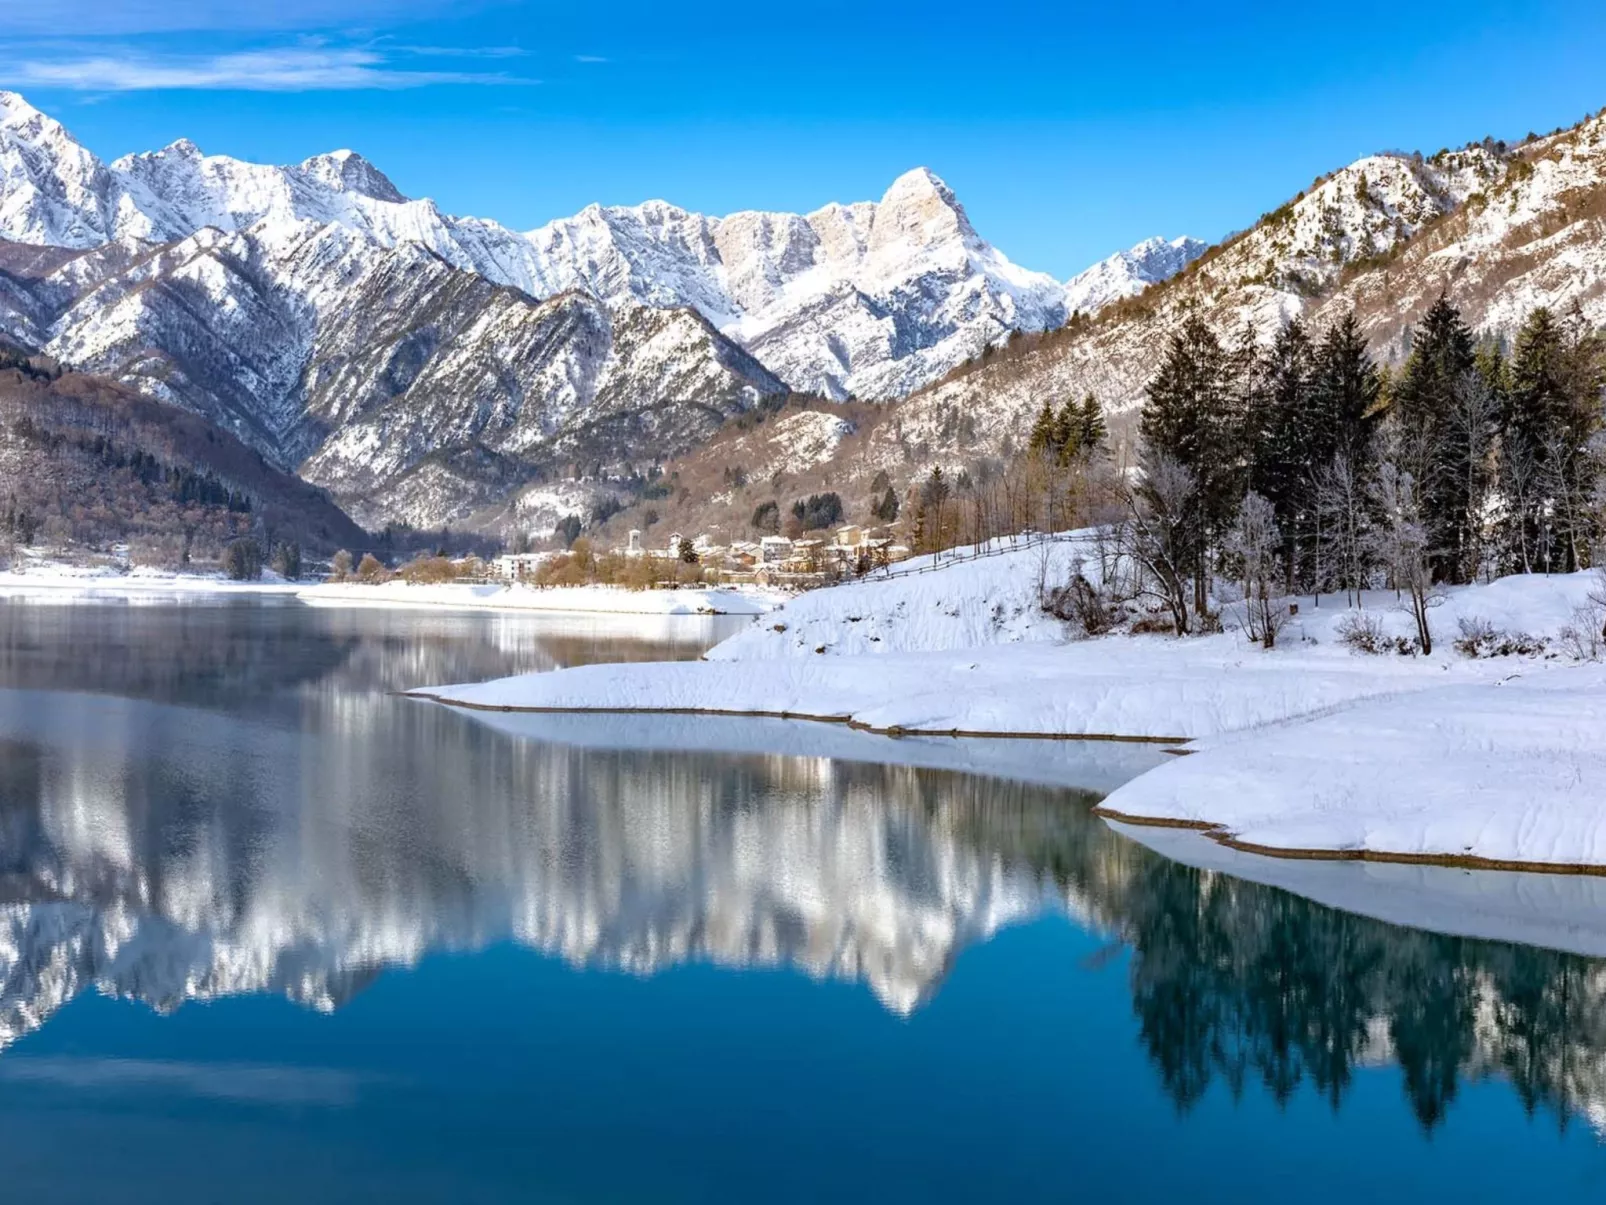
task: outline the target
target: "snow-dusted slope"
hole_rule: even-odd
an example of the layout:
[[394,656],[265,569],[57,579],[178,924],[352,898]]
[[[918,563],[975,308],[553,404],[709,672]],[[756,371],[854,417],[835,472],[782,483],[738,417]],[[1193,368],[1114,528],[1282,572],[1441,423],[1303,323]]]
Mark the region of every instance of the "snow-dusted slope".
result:
[[1150,285],[1170,279],[1205,252],[1209,245],[1204,240],[1183,236],[1172,240],[1155,237],[1144,241],[1128,250],[1117,253],[1074,276],[1065,285],[1065,307],[1068,313],[1093,314],[1110,303],[1140,294]]
[[[1491,194],[1505,177],[1510,153],[1476,146],[1432,157],[1381,155],[1364,158],[1322,179],[1308,191],[1264,217],[1248,231],[1204,254],[1175,276],[1093,319],[1011,348],[912,396],[900,407],[896,424],[885,424],[863,447],[849,474],[897,471],[912,460],[919,466],[995,453],[1024,438],[1043,401],[1093,393],[1116,420],[1137,409],[1170,333],[1188,312],[1199,312],[1224,338],[1237,338],[1248,325],[1266,340],[1293,315],[1314,315],[1334,292],[1368,280],[1381,295],[1392,298],[1397,271],[1394,264],[1416,237],[1473,198]],[[963,419],[973,433],[962,454],[948,434]]]
[[1590,326],[1606,325],[1606,155],[1606,113],[1522,147],[1509,172],[1472,195],[1458,211],[1409,244],[1381,273],[1363,273],[1344,283],[1318,310],[1319,319],[1353,307],[1373,343],[1387,354],[1400,354],[1410,326],[1445,288],[1474,329],[1510,338],[1533,308],[1544,304],[1560,314],[1576,303]]
[[284,464],[301,464],[308,479],[327,486],[368,522],[456,523],[561,460],[616,465],[684,448],[711,432],[721,418],[785,387],[689,309],[606,308],[584,294],[564,293],[543,301],[454,267],[420,244],[404,241],[387,250],[341,225],[264,220],[243,233],[210,228],[140,257],[81,296],[55,320],[52,354],[212,417]]

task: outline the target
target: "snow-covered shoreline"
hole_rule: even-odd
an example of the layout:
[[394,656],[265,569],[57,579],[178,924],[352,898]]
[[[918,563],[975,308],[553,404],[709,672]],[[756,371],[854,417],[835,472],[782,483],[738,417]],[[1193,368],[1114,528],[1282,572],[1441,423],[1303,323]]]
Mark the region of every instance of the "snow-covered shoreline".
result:
[[87,601],[167,602],[223,596],[280,596],[319,606],[358,606],[465,609],[547,613],[669,616],[758,616],[782,604],[784,593],[746,588],[685,588],[637,591],[602,585],[537,589],[520,585],[457,583],[412,584],[404,581],[315,583],[289,581],[270,574],[257,581],[233,581],[218,573],[177,573],[140,569],[124,572],[103,566],[87,567],[35,563],[22,572],[0,572],[0,599],[64,602]]
[[211,596],[293,596],[305,585],[273,576],[252,582],[233,581],[219,574],[183,574],[137,569],[124,573],[102,567],[83,568],[61,565],[31,565],[23,572],[0,572],[0,599],[35,599],[57,602],[117,600],[156,602]]
[[[1577,663],[1562,652],[1559,634],[1599,585],[1590,575],[1508,578],[1451,592],[1432,613],[1438,637],[1433,655],[1355,654],[1338,636],[1347,610],[1330,597],[1320,609],[1307,600],[1274,651],[1266,652],[1234,632],[1190,639],[1121,635],[1075,640],[1036,604],[1044,574],[1064,574],[1078,550],[1071,541],[803,595],[718,646],[702,662],[600,665],[413,692],[439,702],[491,711],[659,713],[772,716],[828,720],[884,734],[1188,740],[1194,750],[1118,787],[1104,803],[1109,814],[1131,822],[1201,828],[1220,840],[1258,852],[1606,872],[1606,798],[1588,799],[1588,784],[1606,782],[1606,669]],[[1515,637],[1535,655],[1471,657],[1453,647],[1463,620]],[[1367,601],[1386,638],[1407,633],[1410,622],[1386,594]]]
[[656,590],[634,590],[602,585],[538,588],[515,585],[452,583],[419,584],[395,581],[382,583],[340,582],[301,587],[295,594],[300,601],[314,605],[471,608],[509,611],[683,616],[698,615],[759,616],[780,605],[785,595],[761,590],[721,588],[683,588]]

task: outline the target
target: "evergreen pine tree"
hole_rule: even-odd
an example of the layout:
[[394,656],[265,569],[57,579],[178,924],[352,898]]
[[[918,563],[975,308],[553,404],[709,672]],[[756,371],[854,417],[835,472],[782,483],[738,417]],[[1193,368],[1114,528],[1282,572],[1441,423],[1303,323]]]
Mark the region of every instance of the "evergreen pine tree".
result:
[[1187,509],[1196,610],[1204,610],[1208,587],[1209,555],[1213,540],[1225,527],[1241,495],[1238,446],[1241,430],[1238,401],[1238,356],[1229,354],[1202,318],[1192,313],[1170,337],[1160,368],[1149,386],[1140,421],[1140,433],[1148,448],[1181,466],[1194,481],[1194,495]]
[[1343,454],[1352,466],[1368,466],[1373,458],[1372,441],[1382,412],[1379,403],[1383,378],[1369,351],[1353,312],[1347,313],[1327,328],[1315,352],[1311,386],[1314,421],[1330,429],[1334,454]]
[[1400,425],[1404,466],[1418,480],[1429,530],[1430,556],[1435,580],[1465,581],[1474,568],[1471,546],[1482,518],[1463,470],[1475,432],[1459,431],[1457,419],[1472,383],[1485,387],[1476,373],[1475,343],[1458,310],[1442,292],[1412,336],[1411,350],[1393,393],[1392,403]]
[[1096,397],[1090,392],[1084,396],[1079,408],[1078,419],[1078,445],[1084,455],[1090,455],[1100,449],[1107,438],[1108,432],[1106,421],[1101,407]]
[[1074,459],[1081,450],[1081,414],[1079,405],[1074,399],[1067,399],[1061,406],[1054,420],[1054,451],[1060,463],[1065,464]]
[[1051,404],[1045,400],[1033,426],[1029,439],[1028,448],[1032,453],[1050,455],[1058,454],[1055,442],[1057,435],[1057,420]]

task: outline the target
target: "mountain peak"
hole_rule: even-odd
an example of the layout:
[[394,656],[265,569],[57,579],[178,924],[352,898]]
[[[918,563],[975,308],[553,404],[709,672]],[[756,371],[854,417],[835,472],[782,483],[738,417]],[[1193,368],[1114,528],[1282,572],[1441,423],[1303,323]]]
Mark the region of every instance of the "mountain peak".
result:
[[878,205],[872,235],[872,248],[910,242],[929,245],[956,239],[967,244],[980,242],[964,210],[948,185],[930,169],[922,166],[901,174],[887,190]]
[[407,199],[383,173],[357,152],[346,148],[308,158],[299,166],[306,175],[337,191],[359,194],[375,200],[393,203],[404,203]]
[[1066,312],[1093,313],[1114,301],[1138,295],[1150,285],[1163,281],[1178,273],[1206,250],[1208,243],[1186,235],[1171,239],[1157,236],[1142,241],[1125,251],[1117,252],[1073,277],[1066,284]]
[[951,188],[930,169],[924,166],[918,166],[898,176],[887,189],[882,199],[884,204],[893,201],[923,197],[935,197],[946,205],[957,206],[957,201]]
[[0,120],[8,125],[43,115],[34,107],[19,93],[0,89]]
[[159,153],[170,153],[185,158],[201,158],[205,156],[197,144],[187,137],[181,137],[171,143]]

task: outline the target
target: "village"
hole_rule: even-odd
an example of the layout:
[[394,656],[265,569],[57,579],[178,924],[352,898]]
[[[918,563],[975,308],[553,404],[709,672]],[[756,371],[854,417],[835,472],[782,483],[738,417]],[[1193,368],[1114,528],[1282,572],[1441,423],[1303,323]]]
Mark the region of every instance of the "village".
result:
[[[608,550],[610,557],[630,562],[660,563],[667,571],[695,565],[702,581],[712,584],[784,585],[803,588],[857,576],[910,558],[913,550],[884,528],[844,525],[833,531],[794,539],[780,534],[722,544],[707,534],[689,536],[673,531],[662,547],[646,547],[641,530],[629,530],[626,545]],[[572,551],[548,550],[500,555],[490,564],[494,578],[512,584],[542,585],[558,558],[574,555]]]

